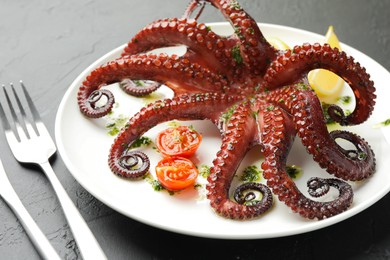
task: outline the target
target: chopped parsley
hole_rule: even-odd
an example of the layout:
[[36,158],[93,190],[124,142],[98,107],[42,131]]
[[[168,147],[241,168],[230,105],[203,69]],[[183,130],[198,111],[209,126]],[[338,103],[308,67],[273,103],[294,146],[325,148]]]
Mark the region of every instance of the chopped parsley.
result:
[[166,190],[170,195],[174,195],[174,192],[172,191],[167,190],[165,187],[163,187],[159,181],[153,178],[153,176],[149,174],[148,174],[144,176],[144,178],[152,187],[154,191],[164,191]]
[[204,177],[202,178],[206,178],[210,175],[210,171],[211,167],[207,165],[201,165],[199,168],[199,172],[200,176]]
[[382,122],[383,125],[386,126],[390,125],[390,118]]
[[237,106],[235,105],[233,105],[233,106],[229,108],[226,112],[221,115],[221,118],[224,123],[228,123],[234,112]]
[[242,39],[243,37],[243,35],[242,35],[240,27],[235,26],[234,29],[235,34],[240,38]]
[[290,166],[286,166],[286,171],[289,176],[294,179],[297,179],[303,172],[301,168],[302,167],[300,167],[296,165],[288,165]]
[[[328,112],[329,107],[333,104],[327,104],[329,103],[322,102],[322,104],[323,112],[326,124],[329,125],[336,123],[330,116]],[[344,110],[344,115],[347,116],[352,113],[351,112],[350,110],[349,110]],[[341,115],[337,110],[334,112],[340,116],[342,116]]]
[[359,152],[357,156],[358,159],[361,160],[365,160],[367,157],[368,156],[367,153],[363,152]]
[[255,165],[251,165],[251,166],[246,167],[243,172],[243,173],[240,178],[240,181],[247,182],[256,182],[260,180],[262,171],[256,166]]
[[351,103],[352,99],[352,97],[350,96],[342,96],[337,100],[339,100],[343,103],[341,104],[345,104],[346,105]]
[[308,84],[303,83],[300,83],[296,84],[297,89],[302,90],[310,90],[311,89],[310,86],[306,85]]
[[240,52],[240,45],[238,44],[234,46],[231,51],[232,55],[232,57],[236,62],[239,66],[243,61],[243,59]]
[[327,125],[334,124],[335,122],[330,116],[328,112],[328,108],[332,105],[324,102],[322,102],[323,113],[324,115],[325,121]]
[[272,105],[269,105],[267,108],[267,111],[272,111],[276,108]]
[[374,126],[374,127],[378,127],[389,126],[390,124],[390,118],[387,119],[375,125]]
[[155,191],[160,191],[165,189],[158,180],[152,180],[150,183]]
[[230,4],[231,8],[238,10],[242,9],[241,8],[241,7],[238,2],[234,0],[233,2],[232,0]]
[[113,118],[110,120],[113,120],[105,125],[105,126],[108,131],[108,133],[110,136],[114,136],[118,134],[122,128],[126,125],[127,119],[125,116],[121,115],[120,114],[117,118]]
[[151,144],[152,142],[152,141],[149,137],[143,136],[142,136],[138,138],[129,146],[130,150],[132,148],[137,148],[143,146],[147,146]]
[[259,202],[260,204],[260,200],[256,200],[254,199],[252,200],[247,201],[243,204],[246,206],[256,206]]
[[144,82],[145,81],[139,80],[133,80],[133,81],[137,87],[141,87],[145,85]]

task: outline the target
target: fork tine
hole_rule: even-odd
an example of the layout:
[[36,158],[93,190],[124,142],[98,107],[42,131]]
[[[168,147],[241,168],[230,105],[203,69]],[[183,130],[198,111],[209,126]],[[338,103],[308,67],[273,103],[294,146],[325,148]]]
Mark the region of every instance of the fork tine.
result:
[[2,104],[0,102],[0,115],[2,123],[4,130],[5,131],[10,131],[12,130],[8,120],[5,114]]
[[19,121],[19,123],[22,127],[22,128],[25,132],[26,135],[28,139],[31,138],[31,131],[35,131],[35,129],[33,130],[31,129],[35,127],[32,127],[30,122],[27,118],[27,116],[23,106],[20,100],[19,96],[16,91],[14,87],[13,83],[10,83],[11,88],[15,99],[16,101],[17,107],[18,107],[20,112],[21,118],[23,120]]
[[[33,118],[33,120],[28,120],[27,115],[18,95],[13,85],[11,85],[15,98],[19,107],[22,118],[24,123],[27,130],[28,135],[30,135],[34,132],[36,133],[35,134],[39,136],[39,132],[36,123],[40,121],[39,118],[39,114],[36,109],[22,81],[20,81],[20,84],[26,99],[29,108]],[[37,118],[38,115],[38,120]]]
[[41,120],[39,113],[36,108],[33,101],[32,100],[22,80],[20,80],[20,84],[22,88],[24,94],[26,98],[27,102],[28,105],[32,114],[33,118],[35,122],[40,122]]
[[[21,141],[21,137],[19,133],[21,133],[20,130],[21,127],[22,129],[22,131],[26,132],[21,126],[19,122],[19,120],[13,107],[12,102],[9,96],[6,88],[5,85],[2,85],[4,93],[8,106],[10,110],[11,114],[13,120],[12,121],[15,131],[13,131],[13,132],[18,140],[19,141]],[[10,128],[12,129],[11,126]]]
[[4,109],[0,101],[0,115],[3,128],[4,131],[7,139],[8,141],[13,143],[21,141],[20,140],[20,139],[17,132],[15,135],[15,131],[13,131],[5,113]]

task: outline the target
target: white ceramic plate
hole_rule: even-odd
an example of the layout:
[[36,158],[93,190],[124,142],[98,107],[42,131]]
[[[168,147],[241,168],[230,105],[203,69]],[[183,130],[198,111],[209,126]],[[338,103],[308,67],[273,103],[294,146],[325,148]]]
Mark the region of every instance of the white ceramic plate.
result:
[[[350,129],[362,136],[369,142],[376,154],[377,164],[377,172],[368,180],[353,184],[355,195],[352,207],[345,212],[334,217],[320,221],[307,220],[292,212],[275,198],[275,205],[267,214],[255,220],[243,221],[235,221],[222,218],[214,213],[205,196],[204,188],[191,189],[172,196],[163,191],[156,192],[146,180],[134,181],[126,180],[113,175],[107,165],[108,151],[115,137],[109,135],[105,125],[122,115],[128,117],[135,113],[150,100],[126,95],[114,84],[110,88],[114,93],[118,104],[113,115],[97,120],[85,118],[79,111],[76,100],[76,94],[81,83],[91,70],[102,64],[119,56],[124,46],[115,49],[95,62],[78,76],[67,91],[60,105],[57,115],[55,132],[59,151],[66,165],[77,181],[94,196],[110,207],[127,216],[155,227],[184,234],[213,238],[238,239],[267,238],[285,236],[316,230],[344,220],[362,211],[383,197],[390,189],[389,161],[390,147],[386,140],[384,131],[390,132],[390,127],[381,129],[373,128],[374,124],[390,117],[390,102],[386,102],[385,97],[390,97],[388,85],[390,74],[380,65],[364,54],[344,44],[341,47],[364,66],[371,75],[377,89],[378,103],[372,117],[363,125]],[[217,129],[209,122],[178,122],[182,124],[192,124],[204,137],[197,154],[193,159],[197,165],[210,165],[221,143]],[[289,158],[289,164],[296,164],[302,167],[304,171],[303,175],[296,180],[298,186],[306,194],[306,181],[312,176],[331,177],[314,162],[297,139]],[[305,42],[323,42],[323,36],[300,30],[287,27],[267,24],[260,24],[263,34],[269,37],[275,36],[287,42],[290,46],[299,45]],[[254,164],[260,166],[262,158],[258,150],[252,150],[243,162],[241,168]],[[151,146],[143,150],[150,156],[152,173],[156,163],[161,157]],[[224,23],[212,24],[213,30],[221,34],[228,34],[232,32],[231,27]],[[160,130],[166,128],[165,124],[152,129],[145,135],[153,139]],[[169,89],[161,89],[154,96],[158,98],[170,97],[171,93]],[[205,183],[204,179],[200,178],[199,183]]]

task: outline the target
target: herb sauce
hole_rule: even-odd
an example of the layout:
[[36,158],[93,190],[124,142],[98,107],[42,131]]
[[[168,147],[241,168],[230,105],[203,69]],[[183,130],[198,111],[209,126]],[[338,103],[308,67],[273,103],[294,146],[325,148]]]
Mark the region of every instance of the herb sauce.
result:
[[116,118],[111,118],[111,122],[107,123],[105,126],[108,131],[107,133],[112,136],[116,136],[125,125],[126,125],[128,118],[122,115],[120,115]]

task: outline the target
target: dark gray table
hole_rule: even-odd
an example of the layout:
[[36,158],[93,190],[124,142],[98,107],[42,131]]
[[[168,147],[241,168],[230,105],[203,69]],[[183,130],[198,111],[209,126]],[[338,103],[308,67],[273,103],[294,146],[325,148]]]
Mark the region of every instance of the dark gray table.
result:
[[[49,130],[54,136],[54,122],[58,106],[66,90],[79,73],[95,60],[114,48],[126,42],[142,27],[155,19],[180,16],[189,1],[177,0],[80,1],[42,0],[0,0],[0,83],[16,82],[21,78],[27,84]],[[58,155],[52,164],[60,180],[88,223],[109,259],[205,259],[217,256],[221,259],[325,259],[390,259],[390,196],[388,195],[367,210],[339,224],[310,233],[281,238],[243,241],[219,240],[191,237],[160,230],[134,221],[112,210],[94,198],[76,182]],[[390,70],[390,0],[356,0],[268,0],[258,1],[241,0],[242,4],[257,21],[291,26],[323,34],[330,24],[334,25],[341,40],[365,53]],[[82,259],[51,186],[38,169],[21,166],[13,158],[2,134],[0,138],[0,154],[8,172],[11,181],[30,213],[64,259]],[[4,202],[0,199],[0,259],[40,259],[38,254],[20,224]],[[222,21],[221,16],[212,8],[207,9],[201,21]]]

